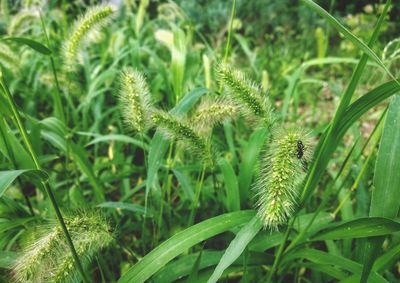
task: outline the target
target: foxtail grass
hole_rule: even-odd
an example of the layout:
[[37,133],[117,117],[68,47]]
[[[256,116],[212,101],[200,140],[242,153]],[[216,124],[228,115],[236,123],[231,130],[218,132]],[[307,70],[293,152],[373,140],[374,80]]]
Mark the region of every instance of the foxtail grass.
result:
[[99,35],[99,30],[109,22],[111,16],[114,12],[114,7],[110,5],[100,5],[88,9],[86,13],[77,20],[76,20],[70,33],[67,39],[64,43],[64,59],[67,69],[73,70],[77,64],[82,62],[82,59],[80,55],[80,51],[83,44],[87,44],[91,42],[96,39]]
[[233,100],[235,100],[240,107],[242,112],[247,116],[256,121],[256,124],[267,128],[271,126],[272,122],[272,108],[268,97],[262,94],[260,86],[247,78],[244,73],[229,66],[225,64],[219,64],[216,69],[217,75],[220,85],[231,95]]
[[295,130],[280,130],[273,133],[271,140],[262,158],[260,166],[261,170],[259,177],[254,187],[258,196],[257,204],[259,217],[264,222],[264,227],[270,230],[277,230],[279,225],[286,224],[288,220],[292,215],[296,206],[299,194],[299,186],[304,179],[307,168],[307,164],[310,160],[312,154],[311,145],[309,138],[303,131]]
[[152,124],[151,117],[152,109],[150,92],[144,77],[141,73],[128,67],[120,74],[120,90],[118,95],[123,119],[125,123],[130,129],[137,133],[143,134]]
[[[35,229],[34,233],[40,233],[42,235],[29,244],[16,261],[13,270],[13,278],[15,282],[79,282],[80,278],[78,271],[75,269],[74,258],[69,248],[61,229],[55,222],[51,224],[44,225]],[[93,211],[81,211],[65,217],[65,222],[69,231],[77,252],[84,266],[88,265],[95,254],[103,248],[107,247],[112,242],[113,238],[110,225],[102,215]]]

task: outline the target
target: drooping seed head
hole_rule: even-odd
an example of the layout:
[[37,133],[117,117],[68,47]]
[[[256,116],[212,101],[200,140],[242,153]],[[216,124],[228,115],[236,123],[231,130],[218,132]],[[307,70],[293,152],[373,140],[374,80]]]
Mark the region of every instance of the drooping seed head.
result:
[[113,6],[109,5],[100,5],[88,9],[88,10],[80,19],[76,20],[70,33],[67,39],[64,43],[64,59],[67,69],[73,70],[76,65],[77,64],[82,62],[82,58],[80,58],[79,53],[83,43],[88,43],[92,41],[96,36],[101,28],[102,27],[109,22],[111,16],[115,10]]
[[196,109],[191,119],[190,120],[190,124],[202,134],[209,136],[212,130],[216,125],[221,124],[225,122],[235,118],[239,111],[237,106],[230,98],[226,96],[213,97],[209,96],[204,99]]
[[224,64],[219,64],[216,69],[218,81],[232,96],[245,114],[250,115],[254,117],[263,124],[264,127],[269,127],[272,123],[272,111],[270,102],[267,96],[263,95],[260,86],[246,78],[245,74]]
[[[39,228],[33,232],[36,233],[40,232],[40,236],[35,239],[22,253],[15,263],[13,270],[13,278],[14,282],[75,282],[79,276],[75,267],[74,261],[64,234],[56,222]],[[103,216],[97,212],[93,211],[80,211],[65,217],[65,222],[76,250],[84,267],[88,265],[96,253],[101,249],[110,245],[113,238],[109,224]]]
[[8,27],[8,35],[13,35],[13,36],[22,34],[32,27],[33,22],[38,20],[39,16],[39,14],[37,10],[29,9],[24,9],[19,12],[15,15],[13,16]]
[[7,45],[3,43],[0,43],[0,64],[6,69],[13,73],[17,73],[19,69],[19,60],[20,62],[18,55]]
[[162,130],[165,135],[170,139],[174,139],[189,149],[203,159],[207,163],[211,163],[212,165],[213,160],[210,142],[206,139],[202,137],[198,131],[191,127],[187,122],[172,115],[168,113],[161,111],[156,111],[152,113],[152,120],[155,125]]
[[[290,130],[288,131],[282,131],[273,133],[271,140],[267,147],[266,151],[262,156],[260,165],[261,171],[255,186],[258,198],[257,204],[259,217],[263,222],[265,227],[272,230],[277,230],[278,226],[286,223],[296,207],[299,190],[300,185],[304,179],[306,168],[305,164],[310,161],[312,152],[309,138],[302,130]],[[301,142],[301,146],[302,153],[300,158],[299,149],[299,142]]]
[[123,119],[130,129],[138,133],[143,133],[152,125],[151,118],[152,107],[151,104],[151,96],[147,84],[143,75],[138,71],[128,68],[123,71],[120,76],[120,86],[119,98]]

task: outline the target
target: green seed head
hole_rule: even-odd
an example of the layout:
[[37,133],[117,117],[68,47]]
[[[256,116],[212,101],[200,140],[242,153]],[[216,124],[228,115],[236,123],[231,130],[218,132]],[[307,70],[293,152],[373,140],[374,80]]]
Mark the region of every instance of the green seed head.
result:
[[30,9],[24,9],[19,12],[14,16],[12,18],[8,27],[8,34],[11,36],[20,35],[27,31],[33,25],[31,25],[34,21],[38,20],[39,14],[36,10]]
[[198,129],[200,133],[209,136],[213,128],[217,125],[235,118],[238,112],[238,108],[236,104],[228,97],[224,96],[220,97],[209,97],[204,98],[201,103],[195,111],[191,119],[190,118],[190,123],[194,128]]
[[153,112],[151,117],[154,124],[163,131],[165,135],[169,138],[174,139],[180,143],[184,146],[188,148],[200,157],[207,163],[212,163],[212,154],[210,142],[206,139],[201,136],[199,132],[190,126],[187,122],[172,115],[168,113],[160,111]]
[[94,7],[90,8],[83,16],[74,23],[72,30],[68,38],[64,43],[64,58],[66,65],[68,69],[73,70],[77,63],[81,63],[82,59],[80,58],[79,53],[81,47],[83,43],[87,43],[92,41],[102,26],[104,26],[109,20],[114,11],[114,7],[110,5],[101,5]]
[[307,167],[307,162],[310,162],[311,152],[311,146],[308,136],[301,131],[295,130],[276,132],[272,135],[272,140],[263,156],[261,160],[261,172],[255,187],[259,198],[257,202],[258,214],[262,220],[265,227],[272,230],[276,230],[279,225],[286,223],[288,219],[292,214],[295,208],[298,195],[299,186],[304,178]]
[[151,96],[147,84],[143,75],[137,71],[132,69],[126,69],[121,74],[120,80],[121,82],[121,88],[119,94],[119,98],[123,119],[130,129],[138,133],[144,133],[151,125],[151,118],[150,118],[152,110],[151,103]]
[[[33,242],[28,246],[15,263],[13,270],[14,278],[14,282],[72,282],[79,281],[79,275],[75,267],[73,257],[65,237],[60,227],[55,223],[41,227],[41,235]],[[87,266],[95,254],[103,248],[109,246],[112,241],[113,237],[110,232],[110,226],[104,217],[96,211],[80,211],[65,217],[65,222],[77,252],[82,262],[83,266]]]
[[263,95],[259,86],[255,83],[246,78],[246,77],[242,72],[235,70],[224,64],[219,64],[216,69],[218,79],[221,85],[231,94],[233,98],[241,108],[244,113],[253,117],[257,120],[262,123],[263,126],[268,127],[272,124],[272,118],[271,113],[272,113],[270,101],[267,96]]

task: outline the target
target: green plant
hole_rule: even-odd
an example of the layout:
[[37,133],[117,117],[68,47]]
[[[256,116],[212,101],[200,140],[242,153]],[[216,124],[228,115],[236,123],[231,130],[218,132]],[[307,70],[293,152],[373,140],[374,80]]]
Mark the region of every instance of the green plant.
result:
[[[389,1],[384,5],[369,6],[361,13],[366,2],[344,5],[344,1],[316,2],[305,0],[294,3],[288,0],[263,2],[235,0],[229,2],[188,0],[163,3],[143,0],[124,3],[117,7],[107,5],[91,6],[83,2],[59,1],[45,6],[37,1],[1,1],[0,36],[0,63],[2,70],[0,93],[0,281],[137,282],[396,282],[400,245],[396,192],[398,180],[398,75],[399,43],[394,34],[397,29],[396,6]],[[15,24],[28,7],[38,13]]]

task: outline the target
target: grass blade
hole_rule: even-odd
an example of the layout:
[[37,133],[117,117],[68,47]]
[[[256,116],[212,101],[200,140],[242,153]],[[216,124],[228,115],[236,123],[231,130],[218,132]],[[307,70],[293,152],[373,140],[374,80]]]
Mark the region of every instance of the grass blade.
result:
[[[400,177],[399,173],[400,169],[400,96],[396,95],[392,101],[389,107],[386,119],[377,158],[374,177],[373,181],[374,185],[374,189],[372,195],[369,215],[391,218],[396,218],[400,204],[397,198],[398,193],[398,189],[400,185]],[[369,276],[370,271],[384,238],[380,238],[370,242],[367,248],[363,271],[361,281],[367,281]]]
[[233,169],[230,163],[225,159],[220,159],[219,163],[224,179],[226,195],[226,204],[229,212],[235,211],[239,211],[240,209],[240,199],[239,188],[237,178]]
[[354,220],[349,221],[332,228],[328,228],[327,230],[323,231],[312,237],[312,240],[326,240],[347,239],[360,238],[378,236],[386,235],[392,233],[400,231],[400,223],[394,221],[386,218],[380,217],[367,217],[365,218],[361,218]]
[[241,229],[236,236],[231,242],[229,246],[225,252],[207,283],[216,283],[223,273],[225,269],[229,267],[242,253],[249,243],[256,235],[259,232],[263,225],[258,216],[254,216],[252,220]]
[[24,175],[24,174],[29,176],[30,177],[35,177],[39,179],[40,180],[44,180],[48,179],[48,174],[41,170],[31,169],[26,169],[24,170],[16,170],[0,171],[0,197],[2,196],[7,189],[19,176]]
[[118,283],[131,282],[139,283],[144,282],[171,260],[191,247],[204,240],[212,237],[239,225],[246,223],[255,215],[255,211],[241,211],[221,215],[204,221],[192,226],[168,239],[148,254],[140,261],[132,267],[119,279]]

